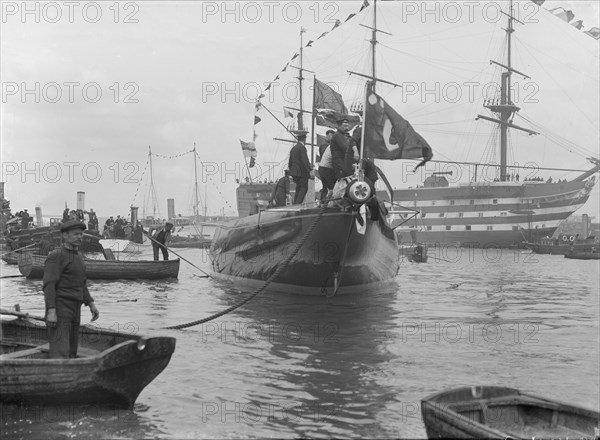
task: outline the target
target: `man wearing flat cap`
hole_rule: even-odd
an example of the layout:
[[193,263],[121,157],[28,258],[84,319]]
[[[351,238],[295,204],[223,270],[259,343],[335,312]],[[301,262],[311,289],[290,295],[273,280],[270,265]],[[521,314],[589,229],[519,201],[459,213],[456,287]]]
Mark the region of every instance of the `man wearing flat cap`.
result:
[[295,194],[293,204],[302,204],[308,191],[308,182],[309,178],[314,178],[311,174],[311,166],[309,161],[305,144],[307,132],[302,130],[300,130],[292,133],[297,137],[297,142],[290,151],[288,166],[291,175],[296,185]]
[[349,142],[350,138],[348,133],[350,129],[350,125],[347,117],[343,117],[338,120],[338,129],[331,139],[330,149],[332,160],[332,167],[336,180],[344,176],[345,155],[349,147]]
[[163,257],[165,261],[169,259],[168,248],[167,250],[166,244],[169,240],[171,235],[171,231],[173,227],[173,224],[169,222],[166,222],[164,228],[160,227],[154,233],[152,237],[152,242],[154,261],[159,261],[159,249],[161,250]]
[[99,313],[89,292],[85,272],[85,263],[79,251],[83,237],[83,232],[86,228],[85,224],[77,220],[70,220],[61,224],[62,242],[61,248],[52,251],[46,259],[43,278],[43,287],[46,309],[46,321],[48,329],[50,358],[75,358],[77,354],[80,320],[81,304],[89,306],[93,321],[98,319]]

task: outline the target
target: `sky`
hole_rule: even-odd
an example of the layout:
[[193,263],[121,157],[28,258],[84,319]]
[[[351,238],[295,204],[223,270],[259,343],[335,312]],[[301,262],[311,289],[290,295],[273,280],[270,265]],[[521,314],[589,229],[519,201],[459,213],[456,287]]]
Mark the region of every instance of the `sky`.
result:
[[[199,197],[208,214],[236,215],[235,181],[248,173],[239,143],[257,135],[258,167],[250,171],[253,178],[274,179],[281,175],[290,145],[272,138],[287,137],[285,131],[265,110],[283,119],[283,105],[297,107],[297,70],[291,64],[281,72],[300,47],[300,28],[304,44],[315,42],[303,51],[304,66],[341,93],[348,105],[361,100],[362,79],[348,75],[347,70],[368,73],[370,31],[372,6],[345,22],[348,16],[361,10],[362,1],[285,2],[147,1],[129,2],[2,2],[0,77],[2,89],[1,116],[1,178],[13,211],[41,206],[45,214],[60,213],[66,204],[74,208],[78,190],[86,193],[85,209],[93,208],[101,216],[126,215],[132,204],[151,214],[150,169],[161,218],[166,215],[166,198],[175,198],[176,213],[191,215],[195,180],[193,147],[197,153]],[[491,127],[475,119],[498,71],[488,60],[502,60],[505,22],[496,12],[507,2],[384,2],[378,2],[378,27],[391,35],[381,33],[377,53],[378,77],[403,85],[394,89],[381,84],[377,91],[429,141],[436,159],[458,161],[495,160],[497,152],[488,139]],[[589,168],[584,157],[599,154],[599,101],[598,42],[582,32],[600,24],[599,2],[573,1],[547,1],[542,8],[565,7],[585,22],[581,32],[527,1],[515,3],[522,24],[514,35],[513,66],[532,78],[515,78],[516,100],[527,120],[514,118],[517,125],[547,129],[550,134],[532,137],[514,134],[508,158],[517,163],[578,170]],[[419,184],[432,171],[446,170],[436,163],[415,175],[408,172],[415,162],[399,161],[381,165],[396,188]],[[598,216],[598,184],[589,203],[578,212]],[[578,172],[538,171],[543,178],[574,178]],[[254,128],[254,101],[263,92],[261,123]],[[456,182],[469,179],[469,168],[455,169]],[[304,93],[305,103],[313,73],[307,72]],[[149,146],[154,154],[151,168],[148,159]],[[344,23],[332,31],[337,19]]]

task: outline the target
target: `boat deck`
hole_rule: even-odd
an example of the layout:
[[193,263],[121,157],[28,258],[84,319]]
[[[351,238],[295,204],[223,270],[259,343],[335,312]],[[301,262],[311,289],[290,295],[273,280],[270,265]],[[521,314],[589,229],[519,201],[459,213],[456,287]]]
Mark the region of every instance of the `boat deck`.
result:
[[[5,341],[2,341],[2,350],[10,349],[14,350],[0,355],[0,359],[4,360],[11,359],[48,359],[49,353],[49,344],[46,344],[38,346],[28,346],[32,348],[18,349],[15,347],[23,347],[23,344],[16,344]],[[85,347],[79,346],[77,358],[89,357],[94,356],[100,353],[100,351]]]

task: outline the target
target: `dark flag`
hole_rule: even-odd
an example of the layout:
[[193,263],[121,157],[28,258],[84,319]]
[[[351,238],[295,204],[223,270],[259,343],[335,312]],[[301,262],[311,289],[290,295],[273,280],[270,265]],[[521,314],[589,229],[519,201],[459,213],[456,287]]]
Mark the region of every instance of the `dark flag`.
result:
[[584,33],[598,40],[599,38],[600,40],[600,28],[596,27],[594,27],[589,30],[590,31],[585,31]]
[[366,147],[365,152],[365,157],[390,160],[424,158],[414,169],[423,165],[433,157],[432,149],[422,136],[415,131],[408,121],[403,118],[378,95],[369,88],[367,92],[367,99],[365,111],[365,129],[364,138]]
[[534,3],[539,6],[543,6],[541,5],[546,1],[544,0],[532,0],[533,2]]
[[360,118],[355,115],[348,115],[348,111],[344,103],[341,95],[326,84],[316,79],[315,78],[314,88],[314,107],[316,115],[316,123],[320,126],[326,126],[332,128],[337,128],[337,121],[342,117],[347,117],[352,127],[359,122]]

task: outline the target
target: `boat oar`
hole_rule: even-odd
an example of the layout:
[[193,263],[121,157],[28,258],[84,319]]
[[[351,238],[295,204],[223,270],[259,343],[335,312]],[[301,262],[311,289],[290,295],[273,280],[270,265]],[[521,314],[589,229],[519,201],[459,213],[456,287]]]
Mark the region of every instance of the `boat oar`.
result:
[[20,318],[27,318],[42,321],[46,322],[45,321],[45,317],[38,316],[34,315],[30,315],[30,314],[17,311],[13,311],[0,308],[0,314],[5,315],[9,315],[16,316]]
[[176,252],[172,249],[152,238],[147,232],[146,235],[151,241],[156,243],[160,246],[164,246],[164,247],[175,255],[195,268],[201,272],[205,274],[202,278],[212,278],[212,276],[203,270],[198,267],[194,264]]
[[33,246],[37,245],[37,243],[32,243],[32,244],[13,250],[12,250],[3,254],[2,255],[0,258],[1,258],[9,254],[20,251],[21,250],[26,249]]
[[23,275],[19,274],[21,275],[10,275],[0,276],[0,279],[12,278],[23,277]]

